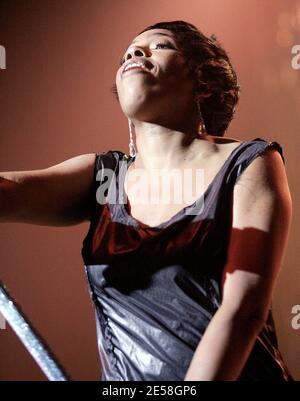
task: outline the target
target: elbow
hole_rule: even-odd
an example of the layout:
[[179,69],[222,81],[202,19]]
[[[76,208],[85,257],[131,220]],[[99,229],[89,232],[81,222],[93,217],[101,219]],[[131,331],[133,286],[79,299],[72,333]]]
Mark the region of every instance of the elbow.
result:
[[266,323],[267,318],[263,314],[249,313],[244,313],[240,312],[242,313],[238,313],[233,317],[234,325],[237,329],[241,330],[250,335],[252,334],[254,335],[258,335],[261,331]]
[[266,323],[267,317],[261,314],[250,314],[248,317],[248,326],[253,332],[258,333],[261,331]]
[[251,308],[239,308],[233,311],[228,309],[224,305],[219,309],[223,309],[224,313],[231,322],[231,324],[239,330],[245,331],[247,333],[252,333],[257,335],[263,328],[266,323],[268,316],[268,310],[263,309],[255,310]]

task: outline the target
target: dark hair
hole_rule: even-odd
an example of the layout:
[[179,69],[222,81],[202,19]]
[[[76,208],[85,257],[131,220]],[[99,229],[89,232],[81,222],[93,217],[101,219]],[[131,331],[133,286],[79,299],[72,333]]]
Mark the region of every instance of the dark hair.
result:
[[[218,136],[224,136],[226,130],[234,115],[239,98],[240,90],[236,74],[225,51],[214,34],[210,38],[206,36],[193,25],[184,21],[174,21],[160,22],[150,26],[143,30],[139,34],[152,29],[165,29],[169,30],[174,34],[176,42],[185,58],[190,71],[191,77],[195,78],[195,94],[203,95],[207,95],[201,99],[200,107],[207,134]],[[116,84],[110,90],[118,97]]]

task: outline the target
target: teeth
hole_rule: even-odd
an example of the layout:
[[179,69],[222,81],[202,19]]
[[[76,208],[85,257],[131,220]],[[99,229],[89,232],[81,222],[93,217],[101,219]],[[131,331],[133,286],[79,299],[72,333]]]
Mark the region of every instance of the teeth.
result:
[[131,63],[125,67],[124,72],[130,68],[136,67],[140,67],[145,69],[147,68],[143,65],[145,64],[140,63],[136,63],[134,62],[132,63]]

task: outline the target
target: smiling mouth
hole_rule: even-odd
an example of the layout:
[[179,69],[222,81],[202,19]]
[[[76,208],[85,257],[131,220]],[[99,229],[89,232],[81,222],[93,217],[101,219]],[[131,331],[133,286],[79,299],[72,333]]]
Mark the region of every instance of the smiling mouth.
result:
[[122,75],[123,75],[131,71],[134,72],[141,72],[150,73],[151,75],[150,71],[142,67],[134,67],[130,68],[123,72]]

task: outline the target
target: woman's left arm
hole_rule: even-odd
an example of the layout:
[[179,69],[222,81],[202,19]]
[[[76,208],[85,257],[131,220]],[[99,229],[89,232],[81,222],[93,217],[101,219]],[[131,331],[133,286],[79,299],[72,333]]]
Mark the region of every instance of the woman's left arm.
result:
[[279,153],[273,149],[269,149],[262,156],[256,157],[244,171],[235,186],[233,196],[233,216],[227,263],[224,268],[222,284],[222,300],[221,305],[213,317],[196,349],[184,379],[186,381],[237,380],[249,356],[258,335],[265,323],[271,304],[272,294],[283,259],[290,229],[292,214],[292,202],[284,164]]

